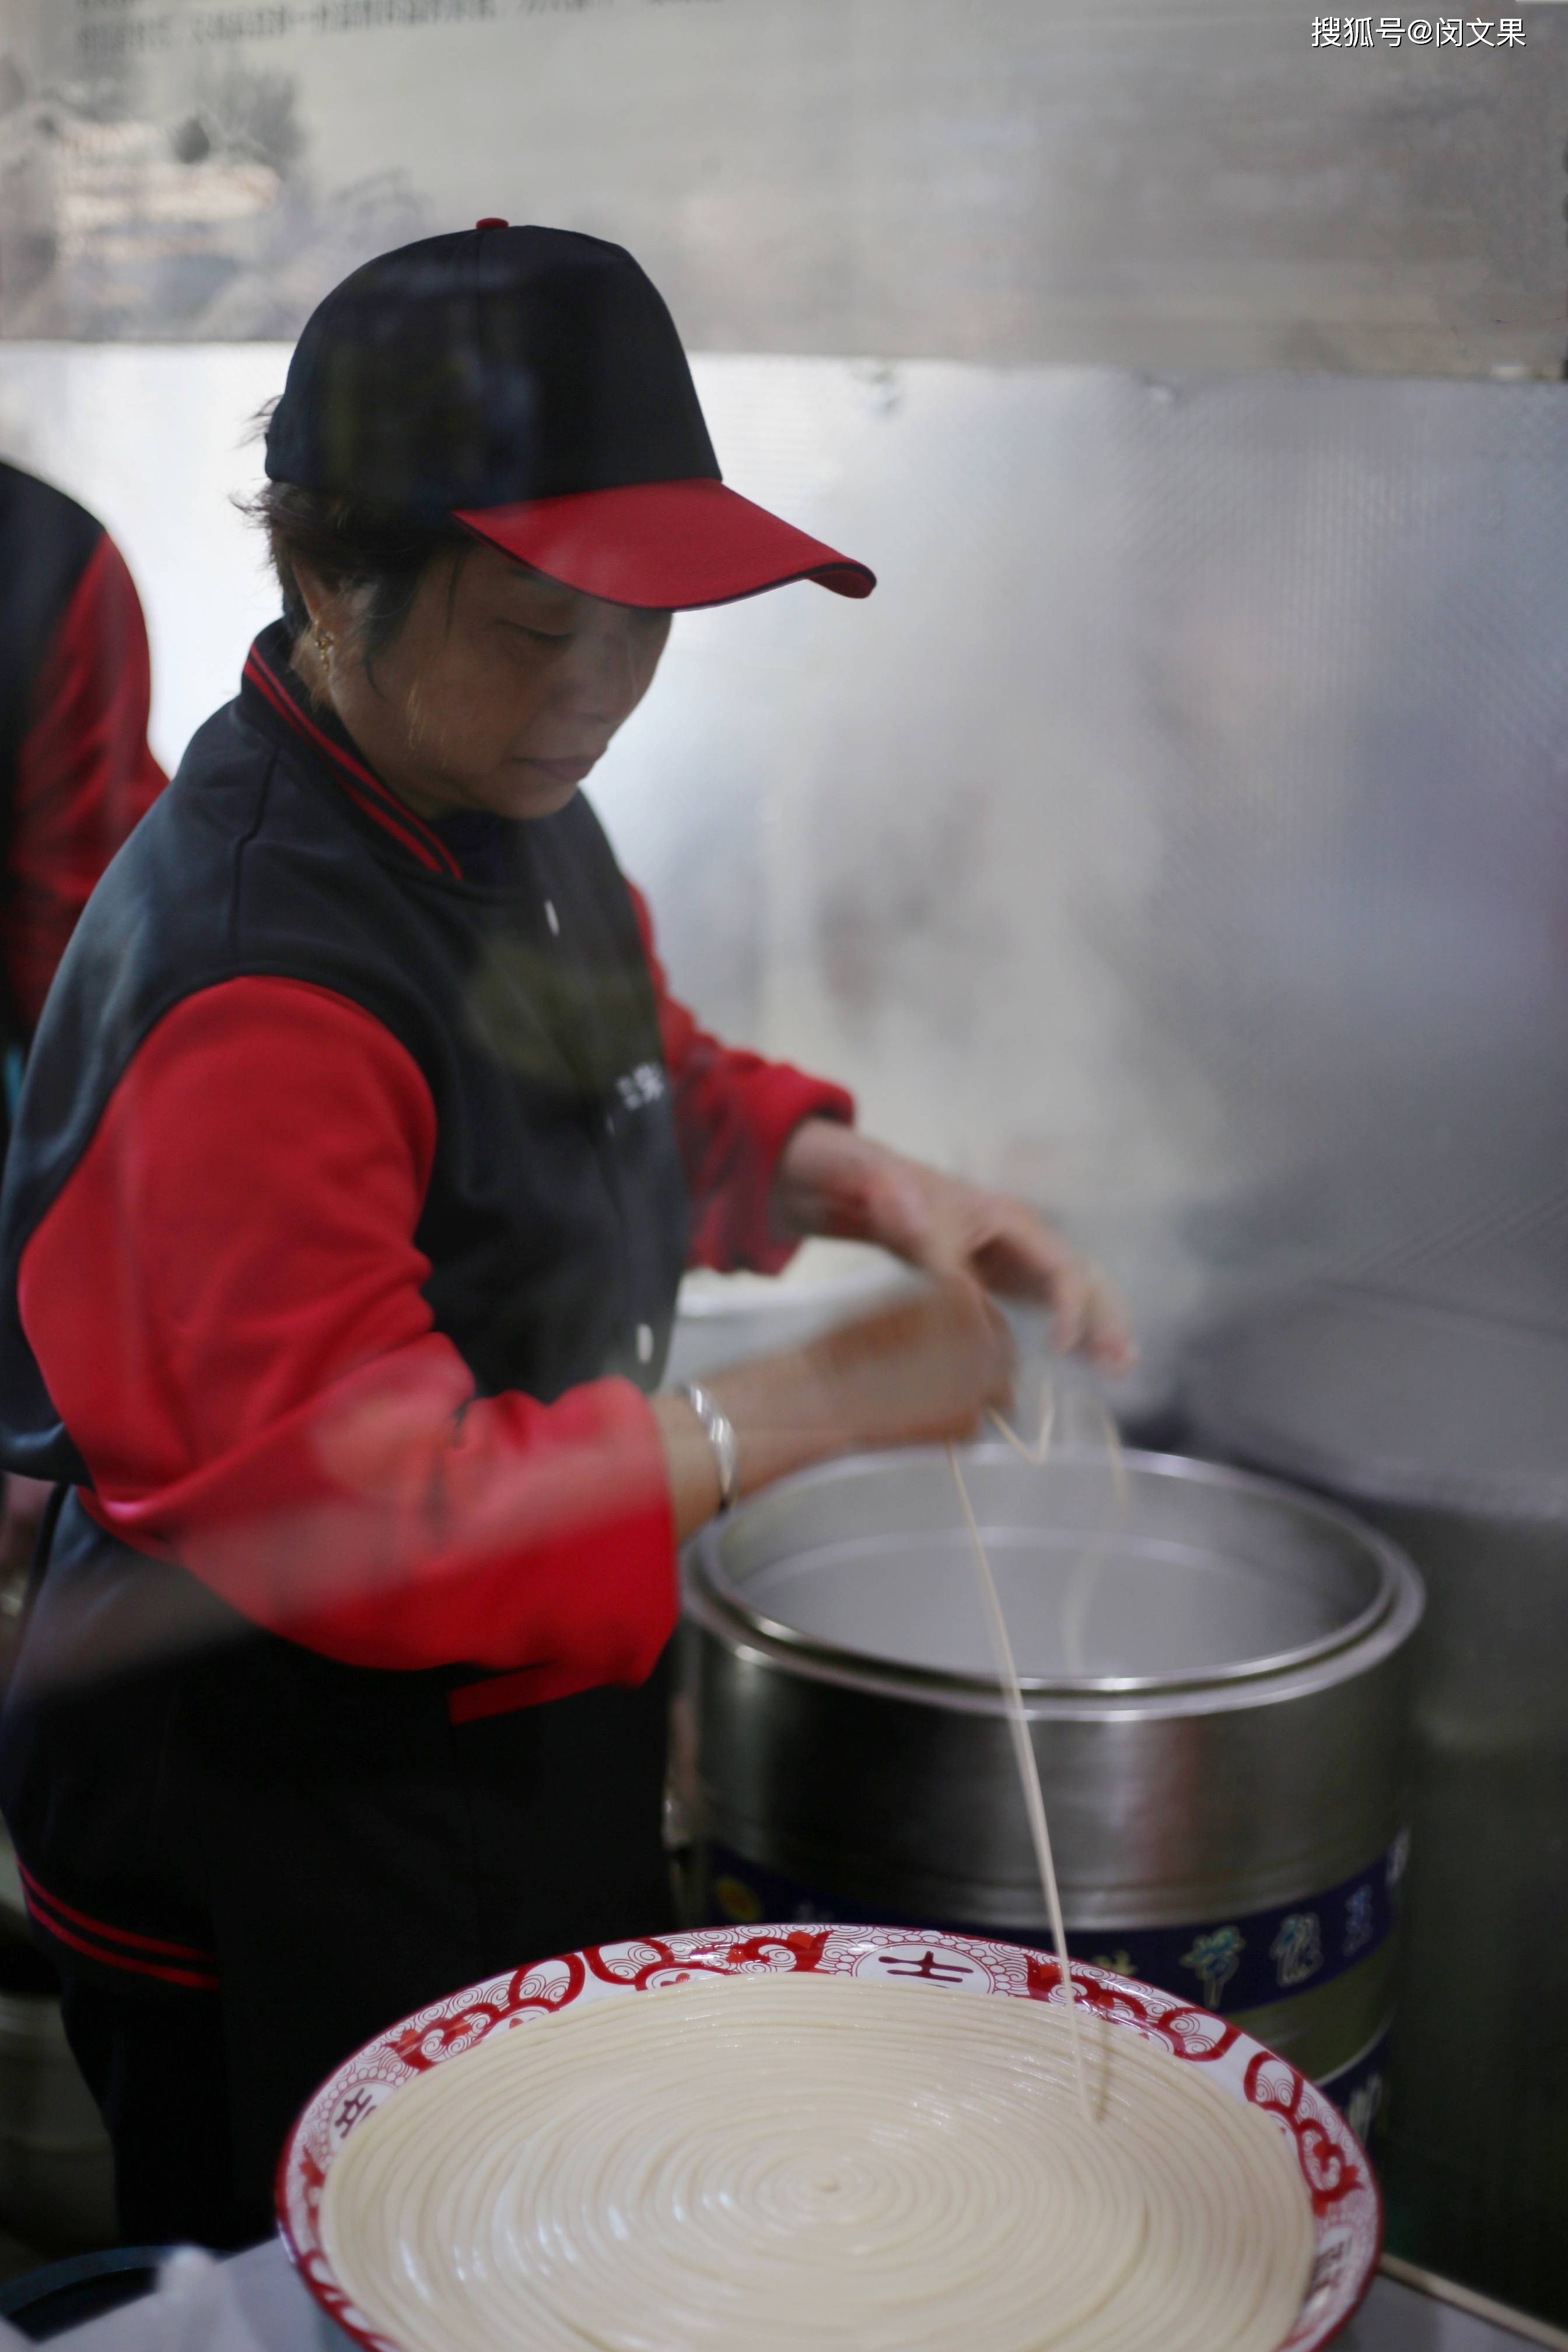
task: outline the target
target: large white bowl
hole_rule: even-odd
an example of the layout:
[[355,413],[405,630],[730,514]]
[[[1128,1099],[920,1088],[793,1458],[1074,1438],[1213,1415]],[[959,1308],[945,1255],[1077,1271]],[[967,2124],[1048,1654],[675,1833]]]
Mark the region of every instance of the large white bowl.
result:
[[[837,1925],[719,1928],[588,1948],[539,1962],[458,1992],[385,2031],[345,2062],[319,2089],[297,2121],[279,2162],[276,2197],[281,2233],[308,2287],[339,2326],[370,2352],[404,2352],[357,2309],[334,2273],[319,2234],[321,2203],[327,2178],[353,2130],[403,2085],[488,2037],[575,2002],[636,1997],[703,1975],[815,1971],[897,1984],[922,1979],[963,1994],[1047,2000],[1062,1999],[1056,1960],[1025,1948],[946,1933]],[[1100,2016],[1198,2066],[1225,2093],[1268,2114],[1294,2148],[1312,2206],[1317,2255],[1300,2313],[1280,2352],[1315,2352],[1347,2323],[1369,2287],[1382,2250],[1382,2202],[1366,2154],[1337,2109],[1296,2068],[1220,2017],[1164,1992],[1074,1960],[1072,1981]]]

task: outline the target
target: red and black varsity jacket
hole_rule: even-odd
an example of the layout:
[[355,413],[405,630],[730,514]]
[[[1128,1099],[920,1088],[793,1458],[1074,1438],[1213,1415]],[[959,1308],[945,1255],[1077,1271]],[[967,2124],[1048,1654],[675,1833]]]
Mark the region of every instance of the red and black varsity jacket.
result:
[[252,649],[240,698],[198,732],[175,780],[103,881],[72,941],[33,1048],[0,1205],[0,1426],[7,1467],[78,1484],[93,1519],[133,1550],[178,1563],[253,1622],[345,1663],[393,1668],[462,1664],[532,1674],[534,1697],[646,1673],[676,1612],[671,1522],[656,1431],[642,1395],[660,1376],[683,1265],[782,1264],[765,1206],[778,1152],[801,1118],[852,1113],[842,1091],[710,1040],[665,992],[640,909],[584,798],[542,822],[495,825],[493,878],[472,880],[448,841],[405,808],[302,697],[279,625]]
[[118,550],[96,519],[61,492],[13,467],[0,464],[0,942],[9,1042],[22,1043],[34,1026],[66,943],[99,875],[166,782],[147,744],[150,675],[146,630],[134,587]]
[[554,1701],[647,1678],[676,1622],[676,1556],[662,1455],[646,1393],[660,1378],[682,1266],[783,1264],[766,1208],[778,1154],[802,1118],[853,1115],[841,1090],[709,1038],[665,990],[642,910],[584,798],[542,822],[491,824],[482,843],[416,818],[303,697],[279,626],[253,647],[238,698],[211,719],[95,893],[67,951],[33,1045],[0,1199],[0,1437],[5,1466],[74,1486],[34,1604],[0,1730],[0,1793],[49,1935],[119,1973],[195,1967],[179,1944],[211,1916],[184,1816],[166,1760],[195,1712],[224,1713],[195,1744],[230,1771],[365,1775],[372,1758],[430,1788],[447,1771],[443,1732],[517,1709],[541,1720],[531,1772],[585,1748]]

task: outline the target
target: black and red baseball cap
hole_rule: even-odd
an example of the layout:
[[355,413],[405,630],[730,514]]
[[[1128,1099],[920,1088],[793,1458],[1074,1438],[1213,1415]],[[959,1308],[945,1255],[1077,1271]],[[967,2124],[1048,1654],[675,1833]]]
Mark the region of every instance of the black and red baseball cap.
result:
[[325,297],[304,326],[267,433],[267,476],[430,524],[452,520],[564,585],[615,603],[664,610],[731,602],[802,578],[858,598],[875,587],[872,572],[742,497],[723,484],[677,329],[662,299],[637,261],[620,247],[581,233],[485,220],[470,231],[428,237],[368,262]]

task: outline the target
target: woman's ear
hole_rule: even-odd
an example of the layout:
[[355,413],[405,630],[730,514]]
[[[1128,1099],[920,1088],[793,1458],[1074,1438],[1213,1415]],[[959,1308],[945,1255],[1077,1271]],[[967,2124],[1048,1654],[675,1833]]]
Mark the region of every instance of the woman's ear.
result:
[[343,593],[341,588],[331,587],[305,562],[295,558],[290,566],[299,596],[308,614],[311,633],[339,634],[346,618]]
[[309,619],[306,627],[294,645],[291,665],[303,680],[312,699],[321,705],[331,701],[334,665],[341,663],[353,633],[353,612],[348,592],[343,587],[330,587],[309,565],[297,562],[291,566],[295,585]]

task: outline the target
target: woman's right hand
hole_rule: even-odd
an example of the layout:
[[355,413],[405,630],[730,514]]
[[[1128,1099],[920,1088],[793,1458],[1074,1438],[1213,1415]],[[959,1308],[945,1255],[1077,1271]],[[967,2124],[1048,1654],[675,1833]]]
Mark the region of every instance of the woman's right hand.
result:
[[[967,1437],[988,1405],[1005,1410],[1010,1402],[1015,1354],[1006,1322],[975,1283],[957,1276],[932,1284],[915,1296],[845,1324],[795,1349],[729,1368],[705,1380],[701,1385],[735,1430],[740,1492],[749,1493],[786,1473],[843,1452]],[[685,1540],[719,1506],[718,1476],[707,1438],[687,1399],[665,1393],[653,1401],[666,1450],[679,1539]]]

